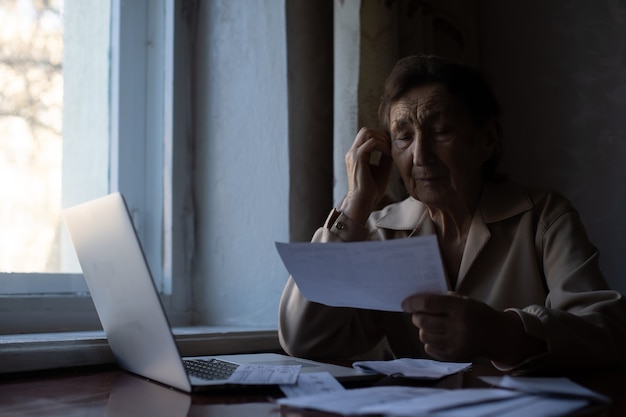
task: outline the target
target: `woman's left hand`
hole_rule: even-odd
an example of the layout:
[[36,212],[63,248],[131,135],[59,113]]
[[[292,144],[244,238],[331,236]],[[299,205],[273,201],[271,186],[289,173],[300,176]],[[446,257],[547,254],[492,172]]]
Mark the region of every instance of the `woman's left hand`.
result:
[[481,356],[497,360],[502,348],[502,344],[507,342],[503,338],[519,325],[519,319],[513,315],[495,310],[484,303],[453,293],[448,295],[422,294],[411,296],[403,301],[402,306],[404,311],[412,314],[412,322],[419,330],[420,338],[427,353],[437,359],[451,361],[468,361]]

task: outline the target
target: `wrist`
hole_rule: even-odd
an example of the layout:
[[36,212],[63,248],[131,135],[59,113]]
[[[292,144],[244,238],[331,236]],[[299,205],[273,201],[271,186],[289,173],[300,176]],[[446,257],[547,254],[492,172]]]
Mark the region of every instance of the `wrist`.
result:
[[372,211],[371,209],[366,207],[367,205],[362,203],[358,203],[352,198],[348,196],[343,201],[338,210],[348,217],[353,221],[361,225],[365,225]]
[[494,348],[491,353],[489,358],[496,366],[503,367],[511,367],[523,362],[527,359],[537,355],[546,351],[545,343],[542,341],[528,334],[525,330],[524,325],[521,319],[515,312],[510,311],[498,312],[499,316],[497,330],[493,333],[495,341],[492,345]]

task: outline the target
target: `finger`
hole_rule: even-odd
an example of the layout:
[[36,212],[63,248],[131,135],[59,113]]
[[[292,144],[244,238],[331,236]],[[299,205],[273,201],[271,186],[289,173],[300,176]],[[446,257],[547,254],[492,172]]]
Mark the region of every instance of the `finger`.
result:
[[426,331],[421,329],[419,333],[420,340],[425,344],[441,349],[448,349],[446,348],[452,344],[448,337],[444,334],[439,334]]
[[402,301],[402,307],[403,311],[411,313],[422,313],[436,315],[449,315],[453,305],[456,303],[456,297],[447,295],[433,294],[418,294],[409,297]]
[[437,346],[429,344],[424,344],[424,351],[429,355],[434,358],[438,360],[444,361],[448,361],[455,360],[455,355],[450,352],[447,347]]
[[[380,152],[382,155],[389,156],[391,155],[390,139],[386,133],[368,128],[361,128],[357,134],[351,148],[351,151],[361,150],[365,150],[370,153],[374,151]],[[367,147],[363,147],[367,144]]]
[[378,166],[383,158],[387,161],[391,159],[390,155],[390,151],[385,141],[375,137],[369,137],[368,139],[356,148],[352,150],[355,159],[363,162],[367,162],[368,164]]
[[358,147],[370,139],[373,138],[384,142],[387,141],[385,132],[376,131],[376,130],[364,127],[360,129],[357,133],[353,142],[353,147]]
[[377,131],[372,131],[368,139],[374,143],[376,150],[380,152],[386,156],[391,156],[391,142],[389,137],[385,133]]
[[453,297],[460,299],[469,299],[469,297],[465,295],[460,294],[454,291],[449,290],[447,293],[448,296]]
[[448,359],[450,355],[450,344],[445,337],[420,330],[419,336],[421,341],[424,345],[424,351],[431,356],[437,359],[444,360]]
[[437,315],[433,315],[417,313],[412,315],[412,323],[418,328],[432,333],[441,334],[445,334],[448,330],[448,321],[445,316]]

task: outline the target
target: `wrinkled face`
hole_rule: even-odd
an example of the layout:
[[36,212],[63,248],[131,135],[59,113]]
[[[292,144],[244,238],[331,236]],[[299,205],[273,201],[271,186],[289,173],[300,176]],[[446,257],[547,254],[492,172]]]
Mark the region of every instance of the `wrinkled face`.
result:
[[444,86],[437,84],[415,87],[394,103],[390,109],[390,129],[392,157],[410,195],[427,205],[444,209],[453,202],[458,203],[458,197],[469,203],[476,199],[482,185],[482,165],[493,153],[493,143],[485,128],[479,129],[473,122],[463,103],[448,92]]

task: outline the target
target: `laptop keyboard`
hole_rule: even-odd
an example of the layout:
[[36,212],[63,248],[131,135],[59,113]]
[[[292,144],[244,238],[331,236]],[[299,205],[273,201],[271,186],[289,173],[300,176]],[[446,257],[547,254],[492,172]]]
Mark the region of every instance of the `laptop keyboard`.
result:
[[218,380],[227,379],[234,372],[238,365],[236,364],[216,359],[188,359],[183,361],[184,366],[188,374],[201,379],[210,380]]

